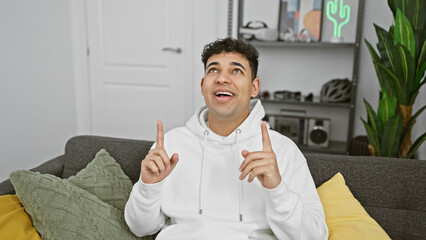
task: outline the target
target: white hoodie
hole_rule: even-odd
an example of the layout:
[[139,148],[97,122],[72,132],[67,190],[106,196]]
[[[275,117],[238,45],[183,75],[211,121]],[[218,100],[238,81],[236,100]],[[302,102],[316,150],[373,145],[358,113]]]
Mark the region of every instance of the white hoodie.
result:
[[261,121],[265,114],[260,100],[251,100],[250,115],[233,133],[226,137],[219,136],[210,130],[207,122],[208,110],[205,106],[199,109],[184,127],[174,129],[165,134],[164,147],[169,157],[174,153],[179,153],[179,162],[168,177],[156,184],[146,184],[139,180],[134,186],[125,209],[125,219],[132,232],[138,236],[151,235],[161,230],[156,240],[192,239],[328,239],[328,233],[323,208],[319,198],[305,158],[292,140],[272,130],[268,130],[271,142],[282,178],[281,184],[274,189],[265,189],[257,179],[250,183],[247,182],[248,176],[244,181],[239,180],[239,168],[244,159],[241,154],[242,150],[255,151],[262,151]]

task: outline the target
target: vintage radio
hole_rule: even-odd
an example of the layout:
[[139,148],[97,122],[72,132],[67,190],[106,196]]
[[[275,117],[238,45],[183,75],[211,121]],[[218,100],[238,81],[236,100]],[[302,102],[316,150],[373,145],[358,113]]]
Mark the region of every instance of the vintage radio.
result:
[[276,114],[268,115],[269,122],[272,128],[277,131],[291,139],[297,144],[301,144],[306,145],[307,142],[306,135],[307,124],[306,113],[305,111],[296,110],[292,110],[282,109],[280,114]]
[[323,148],[327,148],[329,146],[330,128],[330,118],[325,118],[311,117],[306,115],[306,111],[300,110],[294,110],[282,109],[280,114],[268,114],[266,119],[270,123],[271,128],[293,140],[296,144],[300,145],[304,145]]

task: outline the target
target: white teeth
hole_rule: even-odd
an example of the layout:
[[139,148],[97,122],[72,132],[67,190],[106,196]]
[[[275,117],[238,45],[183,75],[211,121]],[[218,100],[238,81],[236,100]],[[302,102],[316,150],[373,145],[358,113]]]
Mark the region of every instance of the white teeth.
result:
[[233,94],[229,92],[218,92],[217,91],[216,96],[223,95],[229,96],[233,96]]

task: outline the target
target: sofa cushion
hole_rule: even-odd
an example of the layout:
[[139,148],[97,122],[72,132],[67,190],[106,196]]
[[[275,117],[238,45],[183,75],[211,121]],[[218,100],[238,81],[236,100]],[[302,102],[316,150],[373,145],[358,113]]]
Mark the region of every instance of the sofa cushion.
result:
[[118,209],[101,200],[91,193],[76,186],[66,180],[61,179],[53,175],[36,173],[24,170],[19,170],[11,173],[10,178],[15,188],[17,194],[31,218],[34,226],[40,234],[43,239],[133,239],[137,239],[130,231],[124,221],[123,213]]
[[133,183],[137,182],[140,176],[140,168],[141,162],[144,158],[153,144],[153,141],[133,140],[116,138],[93,136],[78,136],[72,138],[67,142],[65,150],[65,155],[64,168],[62,178],[67,178],[74,175],[88,164],[92,160],[94,155],[102,148],[106,149],[111,155],[120,165],[125,174],[130,178]]
[[0,197],[0,239],[30,240],[41,240],[41,237],[33,226],[29,215],[25,212],[24,208],[19,199],[16,195],[5,195]]
[[321,185],[317,190],[323,205],[327,224],[329,231],[329,239],[344,239],[348,240],[369,239],[373,240],[378,239],[390,239],[386,233],[373,218],[371,218],[362,206],[353,195],[345,183],[344,176],[340,173],[338,173],[328,181]]
[[91,162],[83,169],[74,176],[71,176],[68,181],[77,186],[93,194],[101,200],[123,211],[129,196],[132,189],[132,183],[128,176],[124,174],[120,166],[109,154],[105,149],[101,149],[96,155],[93,161]]
[[310,170],[317,187],[328,180],[338,172],[341,172],[345,178],[346,184],[356,198],[368,212],[370,216],[376,220],[392,239],[422,239],[426,234],[426,199],[426,161],[415,159],[404,159],[364,156],[354,156],[307,153],[305,155]]
[[[16,190],[18,196],[32,220],[34,226],[44,239],[55,239],[59,238],[68,239],[139,239],[130,232],[125,222],[123,211],[124,205],[131,190],[132,184],[128,177],[121,171],[120,167],[110,155],[104,149],[97,153],[95,158],[87,167],[68,179],[61,179],[53,175],[36,173],[24,170],[12,172],[10,178]],[[151,239],[150,236],[143,239]]]

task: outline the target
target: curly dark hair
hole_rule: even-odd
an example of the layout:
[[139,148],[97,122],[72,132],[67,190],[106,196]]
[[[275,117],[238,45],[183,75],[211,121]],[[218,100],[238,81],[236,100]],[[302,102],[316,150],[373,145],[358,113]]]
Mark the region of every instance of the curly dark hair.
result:
[[258,59],[259,55],[257,50],[249,43],[243,42],[242,40],[238,40],[230,37],[226,37],[228,38],[219,39],[205,46],[202,53],[202,61],[204,64],[204,71],[206,68],[206,64],[209,58],[213,55],[224,53],[237,53],[243,55],[248,61],[251,69],[252,77],[252,81],[257,77],[258,63]]

